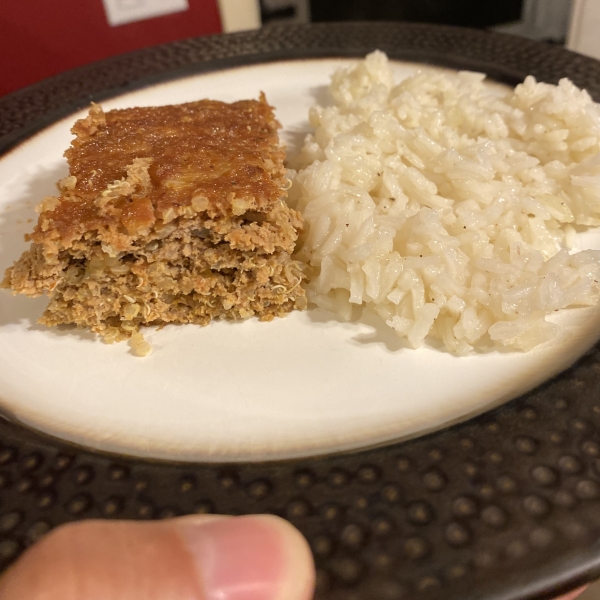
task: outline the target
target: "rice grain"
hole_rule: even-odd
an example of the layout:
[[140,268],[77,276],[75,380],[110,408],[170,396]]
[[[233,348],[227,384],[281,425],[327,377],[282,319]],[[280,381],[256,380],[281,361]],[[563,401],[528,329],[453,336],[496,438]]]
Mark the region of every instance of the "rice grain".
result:
[[600,297],[600,251],[569,252],[577,240],[574,226],[600,226],[600,110],[587,93],[565,78],[556,87],[528,77],[513,90],[487,85],[481,73],[419,72],[395,85],[386,55],[376,51],[352,67],[334,73],[330,89],[334,106],[313,106],[308,117],[315,132],[308,136],[298,159],[289,198],[303,214],[306,225],[298,255],[313,270],[307,293],[312,303],[351,319],[353,304],[370,308],[414,348],[420,346],[428,336],[441,340],[447,349],[458,354],[493,345],[526,351],[555,337],[558,327],[546,319],[549,314],[566,307],[597,304]]

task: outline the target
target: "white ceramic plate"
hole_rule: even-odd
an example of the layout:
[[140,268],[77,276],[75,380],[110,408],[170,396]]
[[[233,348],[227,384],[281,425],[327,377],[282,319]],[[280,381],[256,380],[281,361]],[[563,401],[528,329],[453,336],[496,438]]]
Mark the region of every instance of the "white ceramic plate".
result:
[[[138,456],[196,461],[242,461],[307,456],[370,446],[420,434],[484,411],[531,388],[568,366],[600,337],[600,309],[572,309],[554,317],[564,326],[561,337],[527,354],[494,352],[459,358],[428,346],[415,351],[402,348],[394,333],[367,317],[359,323],[343,323],[322,310],[310,310],[265,324],[254,320],[238,324],[214,323],[207,327],[171,326],[148,334],[155,352],[144,360],[131,355],[127,344],[105,345],[92,335],[68,329],[51,330],[35,323],[45,306],[45,299],[29,300],[0,290],[0,408],[5,414],[32,427],[84,446]],[[263,89],[283,125],[283,139],[292,150],[298,147],[308,129],[307,110],[316,101],[322,102],[331,72],[349,60],[324,59],[276,62],[198,75],[149,87],[102,103],[105,109],[184,102],[207,97],[228,101],[254,97]],[[10,266],[27,246],[22,236],[33,227],[34,206],[45,195],[54,193],[54,183],[68,172],[62,154],[71,141],[69,129],[79,113],[53,124],[0,158],[0,270]],[[600,248],[600,233],[594,230],[579,236],[579,248]],[[398,79],[413,72],[419,65],[393,62]]]

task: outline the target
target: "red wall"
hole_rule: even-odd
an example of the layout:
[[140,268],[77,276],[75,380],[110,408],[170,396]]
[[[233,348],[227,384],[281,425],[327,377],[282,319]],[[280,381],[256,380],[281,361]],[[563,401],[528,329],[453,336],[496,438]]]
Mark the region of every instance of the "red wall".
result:
[[0,96],[65,70],[107,57],[144,47],[196,36],[221,32],[221,25],[216,0],[189,0],[189,10],[114,27],[109,26],[101,0],[2,0],[0,4]]

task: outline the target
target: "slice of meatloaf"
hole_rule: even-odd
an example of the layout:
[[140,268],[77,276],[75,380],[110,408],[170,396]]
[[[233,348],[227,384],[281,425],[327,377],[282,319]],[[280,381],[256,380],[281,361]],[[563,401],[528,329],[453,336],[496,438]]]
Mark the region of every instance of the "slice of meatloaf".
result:
[[87,117],[76,122],[72,130],[76,138],[65,154],[71,174],[58,183],[59,196],[45,198],[38,207],[39,221],[30,237],[32,245],[6,273],[2,286],[29,296],[49,295],[49,304],[40,321],[49,326],[72,324],[92,329],[110,342],[130,337],[143,326],[171,323],[207,324],[211,319],[246,319],[253,316],[268,320],[306,306],[301,265],[291,259],[301,222],[300,214],[286,206],[284,152],[278,142],[278,126],[271,108],[262,94],[260,99],[226,103],[206,100],[179,105],[104,111],[94,104]]

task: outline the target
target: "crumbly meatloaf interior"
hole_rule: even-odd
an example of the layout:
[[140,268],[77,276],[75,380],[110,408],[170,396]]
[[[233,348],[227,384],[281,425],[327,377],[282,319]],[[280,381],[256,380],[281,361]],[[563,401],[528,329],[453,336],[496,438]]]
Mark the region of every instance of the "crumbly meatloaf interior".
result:
[[301,265],[291,258],[302,218],[284,202],[285,172],[273,111],[262,95],[260,100],[229,104],[207,101],[167,107],[118,110],[104,114],[98,105],[72,128],[76,138],[66,154],[71,174],[59,183],[60,196],[45,198],[39,207],[40,217],[31,238],[31,248],[7,271],[2,286],[29,296],[49,295],[50,302],[41,320],[45,325],[74,324],[90,328],[111,342],[129,337],[143,326],[170,323],[207,323],[212,319],[243,319],[256,316],[265,321],[306,306]]

